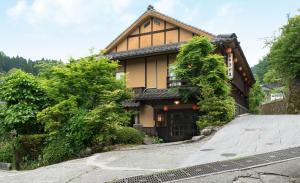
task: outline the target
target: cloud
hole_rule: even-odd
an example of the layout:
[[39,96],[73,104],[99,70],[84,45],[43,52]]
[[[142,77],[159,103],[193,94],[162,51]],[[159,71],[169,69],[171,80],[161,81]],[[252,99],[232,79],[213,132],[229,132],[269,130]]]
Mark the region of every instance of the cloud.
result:
[[120,17],[119,21],[123,21],[123,23],[129,23],[126,21],[131,21],[132,14],[127,11],[132,3],[132,0],[113,0],[107,1],[91,0],[87,1],[83,0],[34,0],[30,3],[25,0],[19,0],[14,6],[9,8],[6,12],[9,17],[13,17],[21,21],[36,25],[37,24],[53,24],[65,26],[68,25],[87,25],[96,21],[100,17],[104,17],[113,16]]
[[21,15],[27,10],[28,6],[26,1],[24,0],[20,0],[15,4],[16,5],[8,9],[6,13],[10,16],[13,17],[17,17]]

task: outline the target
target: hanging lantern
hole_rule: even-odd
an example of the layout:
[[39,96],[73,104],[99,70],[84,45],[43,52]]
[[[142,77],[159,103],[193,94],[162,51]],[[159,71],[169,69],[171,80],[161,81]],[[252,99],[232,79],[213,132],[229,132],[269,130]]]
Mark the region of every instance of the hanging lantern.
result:
[[234,63],[237,63],[238,61],[238,59],[236,58],[234,58]]
[[240,65],[239,70],[240,71],[242,71],[242,67]]
[[197,105],[195,104],[193,104],[192,107],[193,110],[196,110],[197,109]]
[[245,71],[243,74],[244,78],[246,75]]
[[245,80],[246,81],[249,79],[246,77]]
[[227,49],[226,47],[226,53],[229,54],[232,52],[232,48],[228,47]]
[[168,106],[164,105],[163,107],[163,111],[168,111]]

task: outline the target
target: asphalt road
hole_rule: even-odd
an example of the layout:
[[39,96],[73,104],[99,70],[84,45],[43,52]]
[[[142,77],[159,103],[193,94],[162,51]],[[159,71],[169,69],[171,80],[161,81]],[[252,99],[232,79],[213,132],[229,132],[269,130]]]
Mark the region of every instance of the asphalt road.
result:
[[199,142],[172,145],[146,146],[140,146],[135,149],[118,151],[114,151],[103,153],[99,153],[87,158],[79,159],[37,169],[32,171],[10,172],[0,172],[0,182],[14,182],[19,183],[26,182],[35,183],[33,182],[44,183],[69,182],[102,182],[125,177],[143,174],[147,174],[158,171],[172,169],[222,160],[235,158],[293,147],[300,146],[300,115],[248,115],[237,118],[233,121],[225,126],[212,137]]

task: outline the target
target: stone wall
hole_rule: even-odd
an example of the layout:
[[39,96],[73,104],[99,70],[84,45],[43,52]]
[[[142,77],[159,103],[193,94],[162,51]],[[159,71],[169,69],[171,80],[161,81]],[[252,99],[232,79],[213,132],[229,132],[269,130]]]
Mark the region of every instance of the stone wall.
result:
[[288,113],[293,114],[299,114],[300,112],[300,75],[292,82],[291,83],[289,88],[288,103]]
[[276,100],[278,101],[269,102],[271,103],[266,103],[261,106],[261,113],[264,114],[286,114],[287,112],[287,104],[285,100]]

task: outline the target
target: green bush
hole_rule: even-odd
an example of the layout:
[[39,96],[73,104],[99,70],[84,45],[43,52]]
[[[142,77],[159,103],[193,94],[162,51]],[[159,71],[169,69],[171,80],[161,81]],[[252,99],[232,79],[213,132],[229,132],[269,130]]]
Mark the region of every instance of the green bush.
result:
[[26,169],[28,164],[28,162],[36,162],[40,160],[41,160],[41,154],[44,147],[45,142],[46,138],[49,135],[45,134],[36,134],[32,135],[21,135],[17,137],[17,138],[13,140],[13,159],[14,167],[17,169]]
[[4,142],[0,144],[0,162],[3,162],[12,163],[13,157],[13,152],[12,143],[6,142]]
[[163,139],[160,138],[156,136],[154,138],[153,136],[152,143],[155,144],[159,144],[164,142]]
[[[225,99],[214,97],[210,98],[208,98],[201,101],[199,105],[200,105],[200,115],[199,119],[196,124],[199,129],[202,129],[208,126],[221,126],[225,124],[232,119],[233,119],[235,110],[234,99],[230,97],[229,97]],[[201,114],[205,114],[206,115],[201,115]]]
[[57,163],[71,158],[75,156],[74,155],[73,149],[69,142],[66,139],[62,138],[58,138],[53,140],[49,143],[47,145],[43,150],[43,164],[46,165]]
[[143,134],[139,131],[133,128],[129,127],[120,127],[116,129],[116,137],[115,141],[116,143],[125,144],[142,144],[143,142],[143,138],[144,138]]

